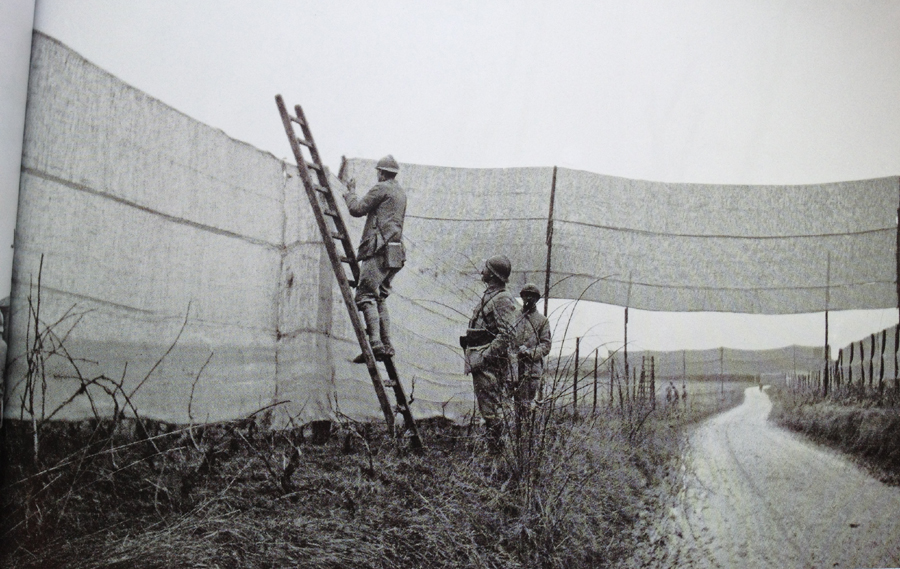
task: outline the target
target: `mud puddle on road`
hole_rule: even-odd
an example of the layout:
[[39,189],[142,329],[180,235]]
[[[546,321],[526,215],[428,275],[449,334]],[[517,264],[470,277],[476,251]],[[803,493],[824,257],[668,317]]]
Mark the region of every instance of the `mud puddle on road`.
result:
[[764,390],[747,388],[743,405],[704,421],[689,433],[688,444],[677,472],[660,492],[668,510],[663,519],[655,521],[647,531],[651,542],[625,564],[629,567],[748,567],[771,568],[900,567],[900,489],[886,486],[834,451],[817,447],[766,421],[772,405]]

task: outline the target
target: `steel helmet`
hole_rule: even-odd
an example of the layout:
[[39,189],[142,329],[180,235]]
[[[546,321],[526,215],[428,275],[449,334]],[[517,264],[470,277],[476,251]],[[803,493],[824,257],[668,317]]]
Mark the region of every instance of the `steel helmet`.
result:
[[531,283],[526,283],[528,284],[524,285],[520,292],[520,297],[525,297],[526,295],[530,295],[539,298],[541,297],[541,293],[537,286]]
[[509,276],[511,272],[511,261],[504,255],[495,255],[486,260],[485,265],[487,269],[504,283],[508,282]]
[[388,172],[395,173],[395,174],[399,172],[399,165],[392,155],[387,155],[378,161],[376,165],[376,169]]

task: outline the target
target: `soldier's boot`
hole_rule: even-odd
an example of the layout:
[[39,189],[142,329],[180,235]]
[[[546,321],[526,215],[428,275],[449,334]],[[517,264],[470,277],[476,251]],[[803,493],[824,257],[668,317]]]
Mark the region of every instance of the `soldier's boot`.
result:
[[[381,341],[380,336],[380,319],[377,305],[373,302],[367,302],[360,307],[365,321],[367,334],[371,348],[376,360],[381,361],[384,357],[384,346]],[[365,356],[361,353],[352,360],[355,363],[361,364],[365,363]]]
[[377,306],[379,315],[380,333],[380,337],[383,347],[384,355],[390,357],[394,356],[395,352],[390,339],[390,320],[388,311],[384,300],[377,302]]

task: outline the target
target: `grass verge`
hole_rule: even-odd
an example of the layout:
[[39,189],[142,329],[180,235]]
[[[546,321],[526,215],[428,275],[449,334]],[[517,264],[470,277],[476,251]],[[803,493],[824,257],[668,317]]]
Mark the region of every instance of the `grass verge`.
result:
[[713,405],[697,404],[694,412],[655,411],[642,425],[637,437],[613,409],[586,419],[559,415],[545,426],[548,454],[524,469],[520,457],[488,454],[476,426],[459,426],[440,420],[424,421],[420,428],[429,447],[417,454],[402,449],[374,424],[341,423],[325,445],[311,444],[309,429],[268,431],[264,415],[226,423],[189,428],[150,422],[109,421],[51,422],[44,427],[40,461],[30,456],[32,430],[27,422],[6,421],[4,447],[6,457],[0,565],[20,567],[311,567],[592,567],[613,564],[650,540],[642,522],[663,504],[656,489],[679,452],[679,427],[719,408],[724,399]]
[[895,406],[883,407],[878,402],[897,398],[873,398],[859,397],[835,399],[825,398],[813,393],[797,392],[781,387],[768,390],[774,404],[770,419],[775,423],[805,435],[817,442],[846,453],[883,482],[894,485],[900,485],[900,408]]

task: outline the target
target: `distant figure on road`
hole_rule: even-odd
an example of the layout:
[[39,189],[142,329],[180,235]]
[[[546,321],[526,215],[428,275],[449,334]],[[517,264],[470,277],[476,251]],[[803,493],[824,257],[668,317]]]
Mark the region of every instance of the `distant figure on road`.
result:
[[505,255],[496,255],[487,260],[481,274],[482,281],[488,286],[473,312],[466,335],[459,339],[465,353],[465,374],[472,374],[474,391],[479,410],[485,422],[488,443],[492,452],[499,451],[503,426],[503,405],[509,385],[516,380],[516,361],[512,346],[515,336],[516,303],[506,287],[511,271],[511,263]]
[[[347,185],[348,191],[342,194],[351,215],[355,217],[367,216],[357,255],[360,266],[360,277],[355,296],[356,307],[362,312],[370,345],[374,356],[378,360],[393,356],[395,352],[390,340],[389,317],[385,302],[391,290],[391,281],[403,266],[405,262],[405,254],[402,242],[402,236],[407,200],[406,194],[395,179],[399,171],[399,163],[389,155],[379,160],[376,166],[378,181],[361,199],[355,193],[355,180],[351,179]],[[354,359],[353,363],[365,363],[365,356],[361,354]]]
[[667,407],[671,407],[673,405],[677,405],[678,401],[678,392],[676,387],[672,381],[670,381],[666,388],[666,399]]

